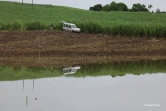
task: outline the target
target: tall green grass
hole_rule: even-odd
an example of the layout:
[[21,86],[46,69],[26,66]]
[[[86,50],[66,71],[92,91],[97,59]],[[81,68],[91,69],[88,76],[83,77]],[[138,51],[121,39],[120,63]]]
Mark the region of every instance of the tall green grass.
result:
[[20,3],[12,2],[2,2],[1,0],[0,5],[0,31],[4,30],[8,31],[12,31],[19,30],[17,31],[28,30],[39,30],[50,29],[50,26],[51,22],[54,26],[55,31],[56,30],[60,30],[62,29],[62,25],[61,21],[65,21],[75,23],[79,27],[81,28],[81,32],[87,33],[102,34],[119,35],[126,36],[133,36],[160,37],[166,37],[166,14],[162,14],[143,12],[97,12],[91,11],[72,8],[59,6],[43,5],[35,5],[33,6],[29,4],[24,4],[23,7]]

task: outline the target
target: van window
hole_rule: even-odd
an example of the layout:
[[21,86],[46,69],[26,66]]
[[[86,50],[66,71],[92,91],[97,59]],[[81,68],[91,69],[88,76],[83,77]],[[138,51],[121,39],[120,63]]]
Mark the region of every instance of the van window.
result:
[[77,28],[77,26],[76,25],[72,25],[72,28]]
[[67,29],[68,28],[68,24],[66,24]]
[[71,28],[70,24],[69,27],[70,28]]

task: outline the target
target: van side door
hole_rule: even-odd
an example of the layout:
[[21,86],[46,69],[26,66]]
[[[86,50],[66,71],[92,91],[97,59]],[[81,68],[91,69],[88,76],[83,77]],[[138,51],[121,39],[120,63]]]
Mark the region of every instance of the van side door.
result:
[[72,26],[70,24],[68,30],[71,31],[72,31]]

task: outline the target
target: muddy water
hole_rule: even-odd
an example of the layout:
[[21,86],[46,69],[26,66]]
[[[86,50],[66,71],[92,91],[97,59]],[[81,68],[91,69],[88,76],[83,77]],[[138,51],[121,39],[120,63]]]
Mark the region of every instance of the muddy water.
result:
[[22,67],[0,67],[0,111],[166,111],[166,74],[165,61],[161,61],[149,62],[145,62],[123,63],[90,65],[86,65],[80,66],[76,72],[69,75],[64,75],[63,68],[50,67],[44,68]]

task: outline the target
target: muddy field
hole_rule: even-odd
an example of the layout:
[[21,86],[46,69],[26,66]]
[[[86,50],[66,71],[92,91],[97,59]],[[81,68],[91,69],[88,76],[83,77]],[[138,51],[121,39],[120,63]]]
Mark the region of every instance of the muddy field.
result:
[[82,33],[79,34],[75,33],[56,31],[31,31],[29,32],[0,32],[0,65],[3,66],[67,66],[79,64],[101,63],[112,62],[131,61],[144,60],[157,60],[166,59],[166,38],[157,38],[135,37],[123,37],[103,35],[84,34]]

